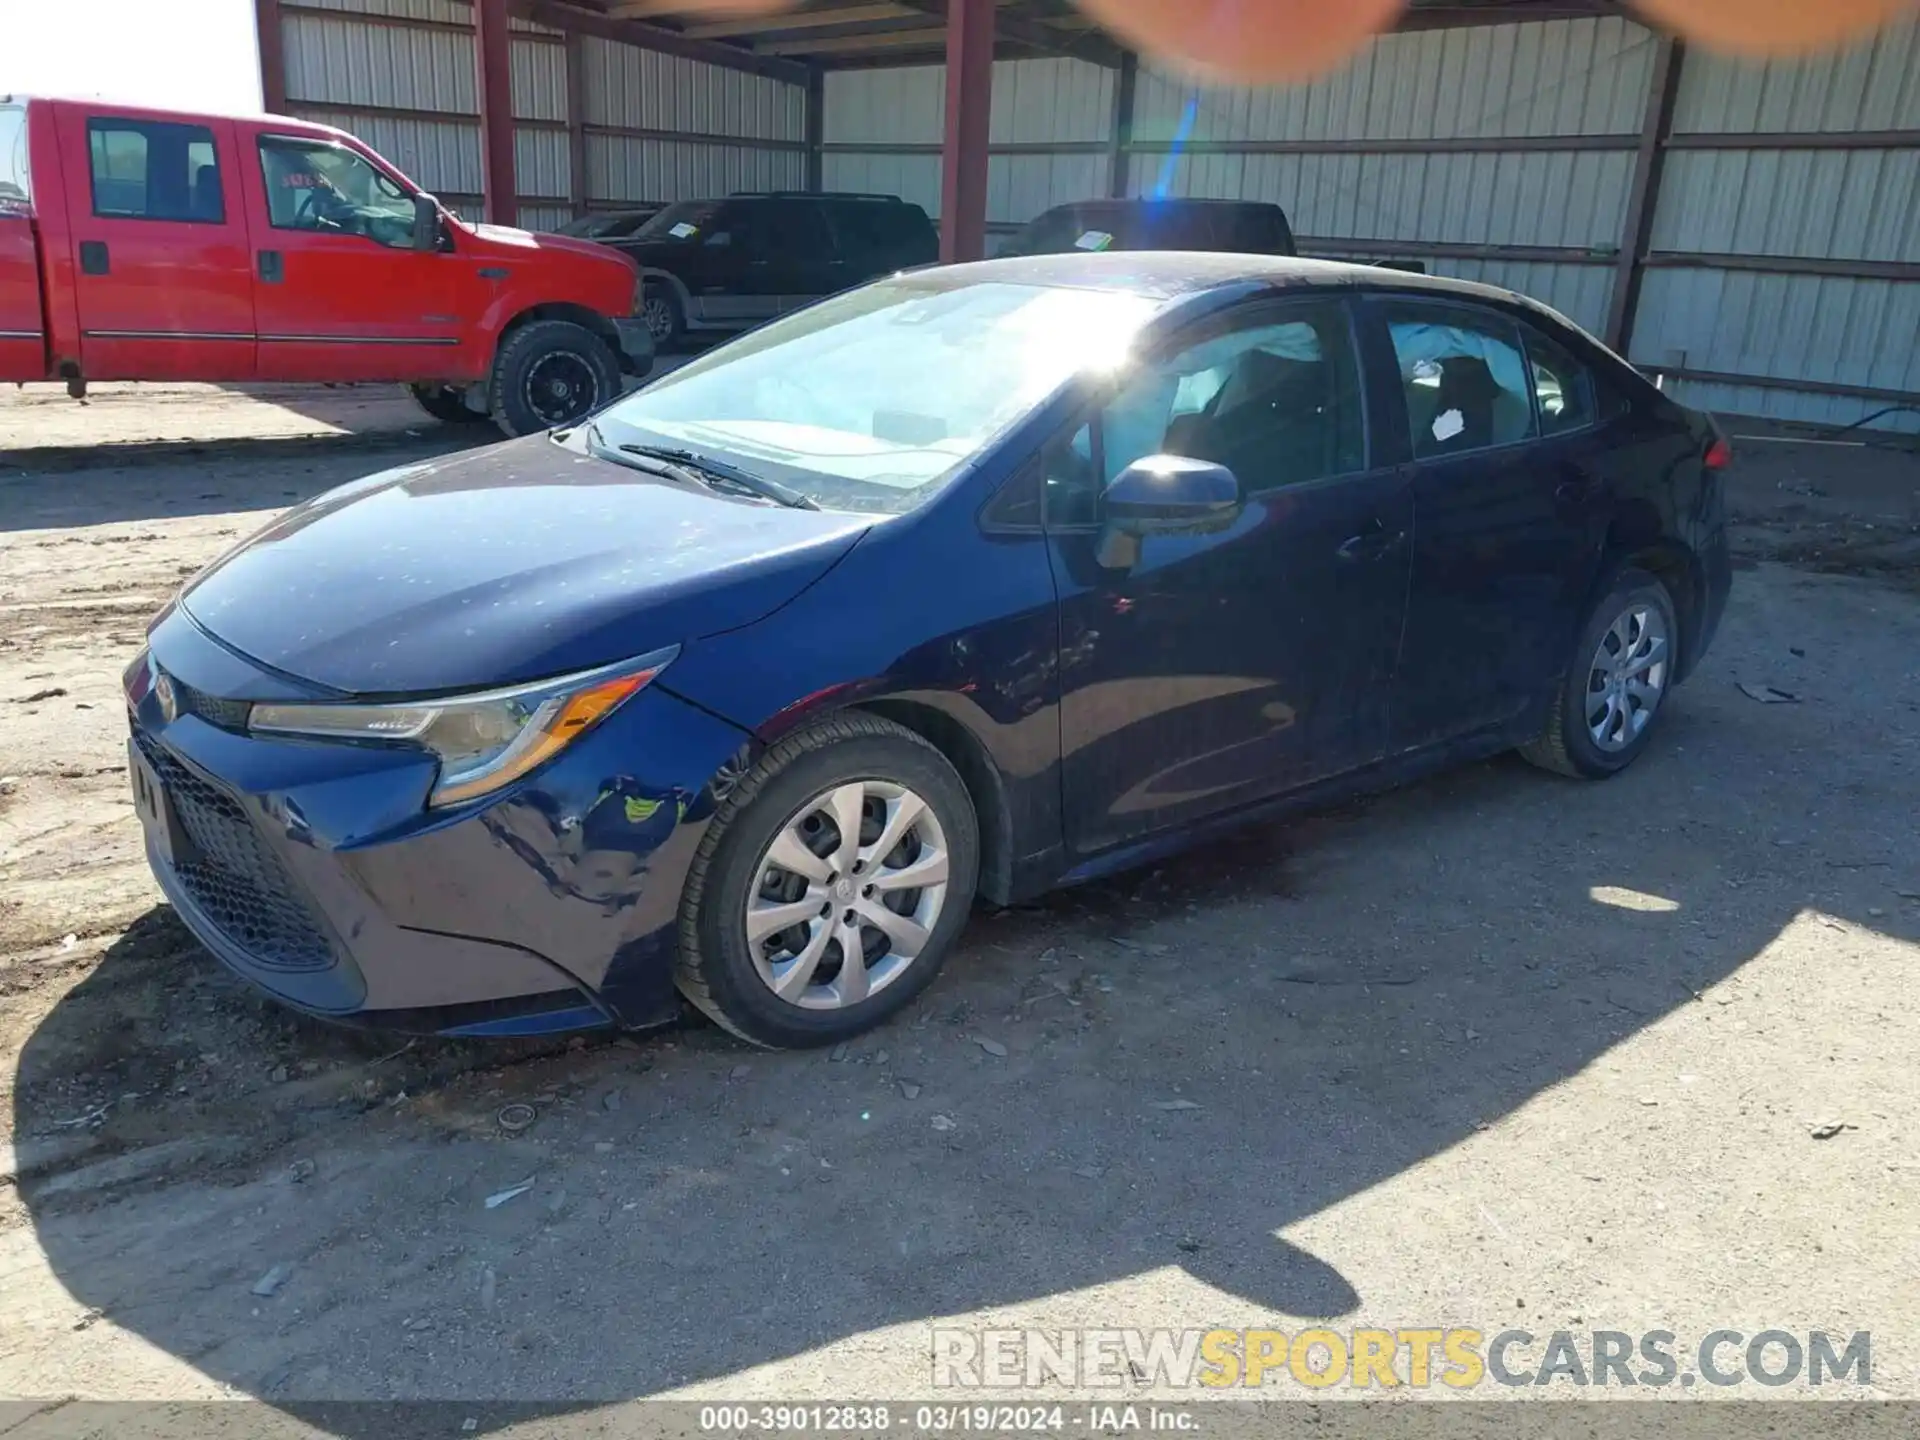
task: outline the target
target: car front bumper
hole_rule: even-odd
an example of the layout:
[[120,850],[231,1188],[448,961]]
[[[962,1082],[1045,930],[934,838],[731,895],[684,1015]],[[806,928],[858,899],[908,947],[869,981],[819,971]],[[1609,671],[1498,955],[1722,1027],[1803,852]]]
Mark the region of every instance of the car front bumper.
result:
[[156,687],[130,705],[130,764],[165,796],[155,808],[140,804],[152,871],[184,922],[217,958],[242,977],[290,1006],[331,1019],[398,1030],[456,1035],[517,1035],[664,1023],[679,1014],[673,983],[679,902],[687,870],[713,804],[707,782],[743,744],[743,734],[656,688],[640,693],[548,766],[487,800],[441,812],[424,807],[435,773],[431,756],[404,747],[299,741],[251,735],[235,723],[246,701],[270,698],[285,682],[262,671],[255,682],[176,610],[151,636],[151,664],[169,676],[170,705]]

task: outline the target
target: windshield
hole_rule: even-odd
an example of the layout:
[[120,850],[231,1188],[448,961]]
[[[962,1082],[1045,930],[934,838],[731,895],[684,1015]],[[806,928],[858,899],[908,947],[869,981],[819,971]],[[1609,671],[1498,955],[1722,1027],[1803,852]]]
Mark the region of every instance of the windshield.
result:
[[782,484],[831,509],[878,513],[903,513],[927,501],[999,435],[1080,371],[1116,368],[1157,303],[1132,294],[990,281],[960,282],[930,272],[885,280],[821,303],[719,348],[651,384],[603,414],[598,423],[608,443],[664,446],[712,457]]
[[651,241],[673,241],[688,242],[700,239],[716,218],[725,202],[714,200],[677,202],[666,207],[646,222],[636,233],[635,239]]

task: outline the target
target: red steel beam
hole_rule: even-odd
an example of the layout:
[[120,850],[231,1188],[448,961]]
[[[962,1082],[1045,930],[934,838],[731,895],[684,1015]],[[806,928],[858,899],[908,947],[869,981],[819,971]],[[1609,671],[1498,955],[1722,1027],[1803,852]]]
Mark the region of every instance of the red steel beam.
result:
[[946,109],[942,156],[942,185],[940,259],[947,264],[984,258],[989,141],[989,119],[994,54],[995,0],[948,0],[946,22]]
[[255,0],[256,29],[262,88],[263,108],[267,113],[284,114],[287,106],[283,30],[280,0]]
[[516,194],[511,85],[510,40],[507,0],[474,0],[475,50],[486,220],[496,224],[517,225],[518,219]]

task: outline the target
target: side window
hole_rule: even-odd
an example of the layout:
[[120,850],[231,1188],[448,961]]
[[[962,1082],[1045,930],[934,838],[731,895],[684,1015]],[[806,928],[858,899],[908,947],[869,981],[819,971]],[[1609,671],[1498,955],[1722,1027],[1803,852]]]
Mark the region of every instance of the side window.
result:
[[770,202],[764,208],[770,252],[798,260],[813,261],[831,258],[835,249],[835,237],[822,206],[813,201],[788,200]]
[[97,117],[88,121],[90,171],[93,214],[103,218],[131,218],[190,223],[224,223],[222,182],[213,135],[207,127],[176,123]]
[[1418,306],[1395,306],[1389,312],[1389,326],[1405,396],[1415,459],[1437,458],[1532,439],[1536,432],[1530,380],[1515,324],[1503,317],[1474,310]]
[[17,210],[23,212],[31,200],[31,183],[27,147],[26,114],[24,107],[0,105],[0,214],[7,214]]
[[1078,432],[1051,447],[1044,460],[1049,525],[1087,524],[1097,518],[1099,493],[1127,466],[1152,454],[1169,453],[1214,461],[1234,471],[1249,494],[1356,471],[1365,468],[1365,424],[1359,372],[1345,306],[1334,301],[1265,311],[1257,320],[1200,341],[1142,370]]
[[259,150],[270,223],[274,228],[323,234],[359,236],[393,248],[411,248],[414,212],[412,196],[352,149],[322,142],[267,138],[260,140]]
[[1591,376],[1585,367],[1562,346],[1539,332],[1527,329],[1525,339],[1533,387],[1539,410],[1543,434],[1552,435],[1577,430],[1594,423],[1596,416]]

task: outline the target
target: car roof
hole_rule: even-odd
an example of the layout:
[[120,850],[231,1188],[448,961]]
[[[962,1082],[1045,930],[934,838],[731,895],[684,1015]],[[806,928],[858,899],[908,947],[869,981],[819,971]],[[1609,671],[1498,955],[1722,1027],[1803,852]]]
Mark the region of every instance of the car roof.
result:
[[993,282],[1120,291],[1166,301],[1238,286],[1271,287],[1334,285],[1433,297],[1524,302],[1545,310],[1512,291],[1468,281],[1387,270],[1375,266],[1290,256],[1272,256],[1223,252],[1155,251],[1105,251],[1008,257],[943,268],[939,273],[960,284]]
[[1094,211],[1131,211],[1156,207],[1170,209],[1224,208],[1231,209],[1280,209],[1274,202],[1243,199],[1210,197],[1133,197],[1129,198],[1094,198],[1055,205],[1054,210]]

